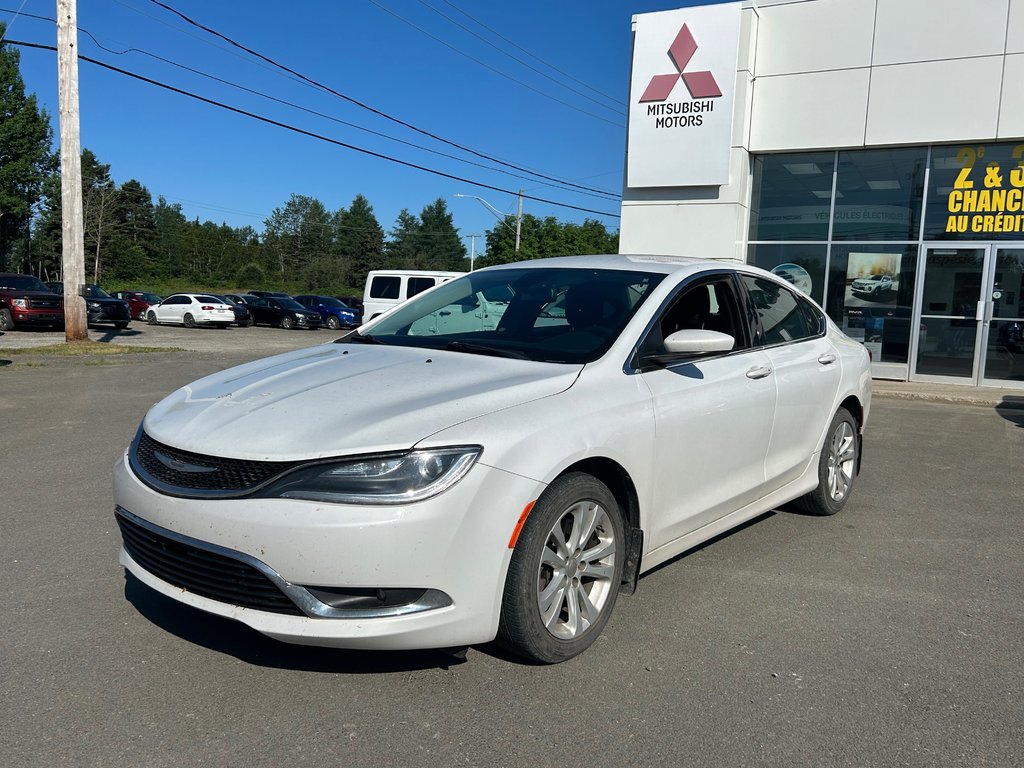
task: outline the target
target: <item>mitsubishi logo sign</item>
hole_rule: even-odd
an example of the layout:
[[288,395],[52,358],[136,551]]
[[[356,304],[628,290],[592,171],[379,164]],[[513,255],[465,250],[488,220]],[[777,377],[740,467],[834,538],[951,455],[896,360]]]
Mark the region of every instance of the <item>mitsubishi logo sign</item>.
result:
[[640,103],[665,101],[669,97],[677,82],[682,78],[692,98],[697,99],[721,97],[722,93],[711,71],[685,72],[686,67],[697,50],[698,46],[688,25],[684,23],[668,51],[668,55],[674,63],[677,73],[654,75],[640,99]]
[[739,60],[742,2],[736,1],[639,14],[635,18],[627,151],[627,186],[634,188],[653,187],[690,187],[724,185],[730,182],[733,148],[743,137],[732,132],[738,83],[750,82],[748,62]]

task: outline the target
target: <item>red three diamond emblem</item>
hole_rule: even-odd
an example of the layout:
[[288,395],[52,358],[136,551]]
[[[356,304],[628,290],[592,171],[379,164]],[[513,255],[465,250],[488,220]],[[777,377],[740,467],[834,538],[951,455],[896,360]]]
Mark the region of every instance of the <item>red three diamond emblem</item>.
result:
[[640,103],[667,100],[679,79],[683,80],[693,99],[720,97],[722,93],[711,71],[683,72],[699,46],[685,23],[669,49],[668,54],[676,67],[677,73],[658,75],[653,77],[640,99]]

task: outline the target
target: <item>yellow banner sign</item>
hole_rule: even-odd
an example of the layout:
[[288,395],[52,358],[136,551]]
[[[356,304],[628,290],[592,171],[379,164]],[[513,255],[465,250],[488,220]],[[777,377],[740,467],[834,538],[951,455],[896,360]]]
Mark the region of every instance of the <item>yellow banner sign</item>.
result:
[[1014,167],[1005,168],[997,161],[984,163],[986,147],[962,147],[955,156],[962,165],[947,199],[948,216],[945,231],[949,233],[1009,233],[1024,232],[1024,143],[1013,148],[1011,156]]

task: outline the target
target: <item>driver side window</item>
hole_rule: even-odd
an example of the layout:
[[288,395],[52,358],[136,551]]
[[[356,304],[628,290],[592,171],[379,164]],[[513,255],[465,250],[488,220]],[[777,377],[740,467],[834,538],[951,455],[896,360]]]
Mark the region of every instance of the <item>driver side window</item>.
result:
[[675,332],[687,329],[716,331],[734,337],[733,351],[747,347],[741,323],[731,277],[722,276],[688,287],[671,302],[659,320],[660,341]]

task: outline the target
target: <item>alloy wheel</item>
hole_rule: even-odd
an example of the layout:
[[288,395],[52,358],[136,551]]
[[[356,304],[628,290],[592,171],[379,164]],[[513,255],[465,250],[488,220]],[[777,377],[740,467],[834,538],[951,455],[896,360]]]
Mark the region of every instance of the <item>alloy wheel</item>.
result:
[[856,439],[853,427],[846,421],[842,421],[831,437],[827,467],[827,478],[828,492],[832,500],[840,502],[846,498],[852,484],[855,471],[856,449]]

